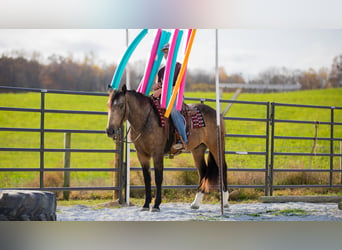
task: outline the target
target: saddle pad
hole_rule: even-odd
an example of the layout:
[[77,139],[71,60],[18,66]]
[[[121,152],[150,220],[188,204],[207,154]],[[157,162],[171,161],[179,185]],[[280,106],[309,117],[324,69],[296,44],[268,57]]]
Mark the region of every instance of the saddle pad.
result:
[[[201,111],[195,106],[190,107],[184,104],[183,106],[182,112],[183,116],[187,119],[185,120],[188,121],[187,128],[191,127],[193,129],[205,127],[205,124]],[[159,124],[161,127],[165,127],[165,119],[164,115],[165,111],[160,108],[160,99],[151,97],[152,102],[155,110],[159,117]],[[187,107],[185,109],[184,106],[185,106]]]
[[151,96],[151,98],[153,105],[154,108],[159,117],[159,123],[160,121],[159,125],[162,127],[165,127],[165,121],[164,112],[161,110],[160,105],[160,100],[157,98],[155,98]]
[[202,114],[198,108],[198,107],[194,106],[196,107],[192,108],[196,111],[193,115],[192,113],[191,120],[191,128],[200,128],[205,127],[205,124]]

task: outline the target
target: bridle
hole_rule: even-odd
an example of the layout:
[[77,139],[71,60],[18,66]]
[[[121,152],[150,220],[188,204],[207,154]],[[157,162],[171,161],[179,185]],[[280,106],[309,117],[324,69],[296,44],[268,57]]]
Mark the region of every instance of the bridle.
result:
[[[131,129],[131,128],[137,132],[139,132],[138,136],[134,139],[131,141],[134,142],[138,141],[141,137],[142,133],[144,130],[149,119],[152,109],[153,109],[150,104],[150,108],[148,114],[145,118],[142,126],[140,130],[139,128],[139,131],[135,130],[132,126],[130,126],[126,133],[126,134],[122,140],[120,135],[119,139],[119,143],[120,142],[130,143],[127,139],[129,133]],[[120,126],[118,129],[114,130],[114,135],[121,134],[121,129],[125,119],[126,119],[127,114],[126,113],[128,108],[127,107],[127,99],[125,94],[124,96],[125,99],[124,104],[124,110],[121,121],[119,122]]]
[[[142,133],[144,130],[149,119],[152,109],[151,105],[150,108],[148,115],[145,118],[144,122],[137,137],[132,141],[135,142],[139,140],[142,134]],[[129,129],[127,132],[126,137],[127,137],[129,131],[132,127],[131,125]],[[133,129],[134,131],[134,128]]]

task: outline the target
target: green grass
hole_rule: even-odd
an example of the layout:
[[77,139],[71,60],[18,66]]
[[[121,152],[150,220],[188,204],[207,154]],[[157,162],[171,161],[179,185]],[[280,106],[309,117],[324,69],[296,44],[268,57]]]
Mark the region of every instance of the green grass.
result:
[[[242,93],[237,100],[250,101],[335,106],[342,107],[342,89],[331,89],[280,93],[258,94]],[[107,122],[107,115],[87,115],[46,113],[45,118],[45,128],[52,129],[81,129],[104,130]],[[106,112],[107,97],[69,95],[51,94],[47,93],[45,109],[101,111]],[[319,109],[284,107],[276,107],[276,119],[303,120],[325,122],[330,120],[330,109]],[[23,128],[40,128],[40,113],[30,112],[18,112],[0,111],[0,127]],[[114,157],[112,153],[71,153],[71,167],[76,168],[96,167],[100,168],[113,167]],[[40,142],[40,134],[36,132],[14,132],[0,131],[0,147],[18,147],[39,148]],[[0,168],[8,167],[13,168],[39,168],[39,152],[1,152]],[[275,168],[316,168],[329,169],[329,157],[279,157],[275,157]],[[113,141],[102,134],[72,134],[72,149],[114,149]],[[36,187],[39,183],[39,172],[30,173],[26,172],[0,172],[0,178],[1,188],[18,187]],[[0,94],[0,107],[40,108],[40,93],[15,94]],[[94,186],[98,185],[111,186],[113,173],[99,172],[79,172],[70,174],[72,186]],[[226,151],[238,151],[263,152],[266,148],[266,139],[240,138],[226,138]],[[248,134],[265,135],[266,127],[265,122],[233,121],[228,120],[226,124],[226,133],[233,134]],[[314,137],[316,127],[312,124],[299,124],[277,123],[275,129],[275,134],[279,136],[303,136]],[[230,168],[264,168],[265,157],[252,155],[226,155],[226,159]],[[228,117],[266,118],[266,107],[261,105],[234,104],[226,115]],[[313,144],[312,140],[275,140],[275,152],[311,152]],[[250,173],[232,172],[227,176],[231,184],[264,184],[264,173]],[[189,172],[180,177],[177,173],[165,172],[164,185],[191,184],[197,184],[197,172]],[[188,154],[182,154],[171,160],[166,158],[165,167],[193,167],[192,157]],[[64,138],[62,133],[45,133],[45,148],[64,148]],[[45,168],[63,168],[63,153],[45,153]],[[63,173],[45,173],[46,185],[53,186],[62,186]],[[330,141],[317,141],[316,153],[328,153],[330,149]],[[215,99],[215,93],[205,93],[196,92],[184,94],[187,97]],[[318,125],[318,137],[330,137],[330,126],[324,125]],[[132,172],[132,185],[143,185],[143,180],[141,172]],[[342,138],[342,126],[335,126],[334,137]],[[342,110],[335,110],[335,122],[342,122]],[[334,141],[334,153],[340,153],[340,141]],[[131,166],[139,166],[138,161],[133,153],[131,162]],[[327,177],[322,174],[314,180],[324,183]],[[223,93],[222,99],[230,99],[234,93]],[[334,168],[339,168],[339,157],[334,158]],[[215,102],[207,104],[215,108]],[[221,109],[224,110],[226,104],[222,104]],[[334,182],[338,181],[337,173]]]

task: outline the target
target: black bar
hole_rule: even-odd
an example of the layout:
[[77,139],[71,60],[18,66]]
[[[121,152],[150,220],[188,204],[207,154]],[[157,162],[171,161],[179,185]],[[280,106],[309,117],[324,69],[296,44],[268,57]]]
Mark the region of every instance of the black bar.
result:
[[30,128],[10,128],[2,127],[1,126],[0,131],[6,131],[10,132],[10,131],[14,132],[12,131],[21,132],[41,132],[41,129],[37,128],[38,129]]
[[342,156],[342,154],[338,154],[324,153],[302,153],[286,152],[274,152],[274,155],[281,155],[285,156],[285,155],[302,156],[332,156],[330,157],[335,156]]
[[[190,168],[166,168],[164,167],[163,171],[197,171],[197,168],[192,168],[194,167]],[[140,167],[130,167],[130,171],[139,171],[143,169]],[[149,169],[152,171],[154,171],[154,168]]]
[[240,134],[225,134],[225,137],[246,138],[258,138],[263,139],[267,138],[267,135],[256,135]]
[[[46,149],[46,148],[42,150],[45,152],[66,152],[83,153],[81,152],[88,153],[113,153],[120,152],[120,150],[106,149],[52,149],[50,148]],[[13,152],[11,151],[28,152],[41,152],[41,149],[39,148],[0,148],[0,151],[8,151]]]
[[234,172],[264,172],[267,170],[264,168],[252,168],[254,169],[248,168],[228,168],[227,171]]
[[330,145],[330,174],[329,179],[330,185],[332,188],[333,182],[333,169],[334,145],[334,140],[333,142],[334,134],[334,107],[331,107],[331,115],[330,138],[331,138]]
[[[170,185],[168,186],[163,186],[163,189],[197,189],[198,187],[198,185],[181,185],[173,186],[175,185]],[[229,185],[229,188],[265,188],[265,185]],[[146,187],[142,186],[132,186],[129,188],[134,189],[143,189]],[[155,185],[152,185],[151,188],[154,189],[156,188]],[[218,186],[217,187],[218,189]]]
[[[44,132],[63,133],[87,133],[92,134],[90,133],[99,134],[105,134],[105,131],[103,130],[84,130],[66,129],[44,129]],[[41,129],[37,128],[36,129],[32,128],[14,128],[4,127],[0,127],[0,131],[7,131],[26,132],[41,132]]]
[[45,152],[66,152],[83,153],[111,153],[120,152],[120,150],[106,149],[52,149],[48,148],[50,149],[45,149]]
[[268,196],[269,192],[269,154],[269,134],[270,116],[270,103],[269,101],[266,107],[266,116],[267,120],[266,125],[266,135],[265,139],[266,143],[265,148],[266,146],[265,166],[265,196]]
[[22,108],[6,107],[0,107],[0,111],[13,111],[28,112],[41,112],[41,109],[27,108]]
[[265,155],[268,153],[264,152],[258,152],[242,151],[225,151],[225,154],[229,154],[244,155]]
[[273,178],[274,160],[274,152],[275,150],[274,145],[275,127],[275,105],[272,101],[271,106],[270,122],[271,128],[271,146],[270,157],[271,157],[270,161],[269,178],[270,192],[270,196],[274,195],[273,194]]
[[[260,102],[246,101],[230,100],[226,100],[220,99],[220,102],[223,103],[231,103],[242,104],[246,104],[263,105],[267,105],[267,102]],[[195,98],[185,97],[184,100],[195,101],[199,101],[199,99],[201,103],[208,102],[216,102],[216,100],[214,99],[200,98]]]
[[328,109],[332,109],[330,108],[337,109],[342,109],[342,107],[329,106],[313,105],[294,104],[277,103],[273,103],[277,106],[295,107],[309,108],[313,108]]
[[45,105],[45,91],[43,90],[41,90],[41,108],[40,127],[40,169],[40,189],[44,188],[44,149],[45,143],[44,139],[45,119],[45,111],[44,113]]
[[46,109],[45,112],[48,113],[54,113],[71,114],[78,114],[95,115],[108,115],[108,113],[107,112],[97,111],[85,111],[69,110],[62,110],[50,109]]
[[289,136],[275,136],[274,139],[285,139],[302,140],[322,140],[329,141],[333,140],[334,141],[338,141],[342,140],[342,138],[332,138],[320,137],[314,138],[316,137],[305,137]]
[[105,130],[83,130],[67,129],[45,129],[45,132],[62,133],[78,133],[101,134],[105,134]]
[[267,119],[259,118],[250,118],[234,117],[223,117],[224,120],[228,120],[241,121],[251,121],[264,122],[268,121]]
[[329,169],[273,169],[274,172],[324,172],[322,173],[327,172],[327,173],[334,172],[342,172],[342,170],[336,169],[331,170]]
[[[244,171],[259,172],[263,172],[266,170],[263,168],[231,168],[227,168],[227,171],[231,171],[231,172],[235,171],[239,172],[238,171],[242,172]],[[197,171],[197,168],[193,168],[188,167],[190,168],[164,168],[164,171]],[[130,171],[140,171],[143,169],[140,167],[132,167],[131,166]],[[154,171],[154,168],[151,168],[151,171]]]
[[37,188],[27,187],[25,188],[21,187],[18,188],[0,188],[0,192],[2,190],[30,190],[49,191],[84,191],[99,190],[104,191],[119,190],[119,187],[51,187]]
[[[68,169],[60,168],[45,168],[44,171],[47,172],[69,172],[73,171],[78,172],[88,172],[86,171],[93,172],[117,172],[121,171],[115,168],[66,168]],[[40,170],[40,168],[0,168],[0,172],[39,172]]]
[[334,186],[326,185],[274,185],[273,188],[275,189],[292,188],[332,188],[330,187],[342,188],[342,185],[332,185]]
[[[286,123],[294,123],[309,124],[317,124],[317,121],[310,121],[294,120],[288,120],[280,119],[276,119],[275,122]],[[328,122],[319,122],[320,125],[329,125],[332,123]],[[342,125],[342,123],[340,124],[336,124],[338,125]]]

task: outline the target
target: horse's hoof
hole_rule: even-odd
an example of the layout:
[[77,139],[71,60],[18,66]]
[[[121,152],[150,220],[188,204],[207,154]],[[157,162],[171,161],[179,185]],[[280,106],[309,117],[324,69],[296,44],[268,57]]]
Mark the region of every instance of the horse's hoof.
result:
[[197,205],[191,205],[190,208],[193,209],[199,209],[199,206]]
[[139,211],[149,211],[149,207],[141,207],[143,208]]
[[151,207],[151,212],[160,212],[160,208],[157,208],[153,207],[152,209]]
[[223,207],[223,208],[228,209],[230,208],[229,204],[225,204]]

